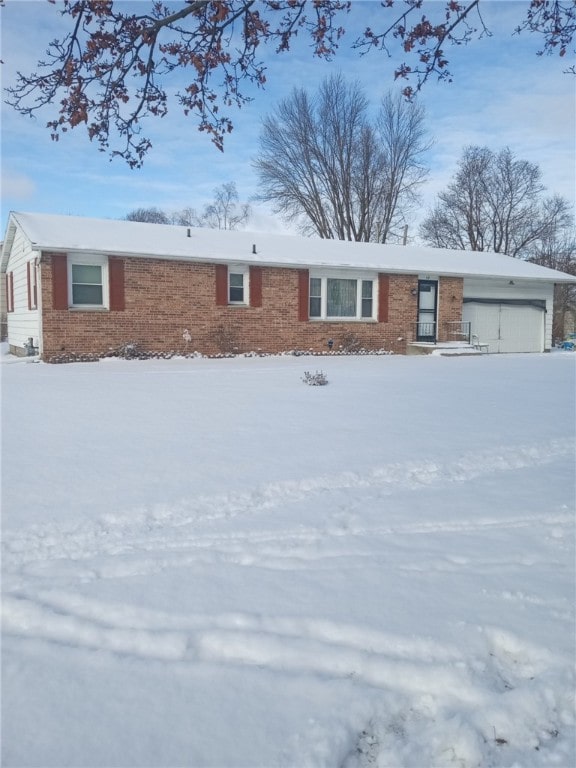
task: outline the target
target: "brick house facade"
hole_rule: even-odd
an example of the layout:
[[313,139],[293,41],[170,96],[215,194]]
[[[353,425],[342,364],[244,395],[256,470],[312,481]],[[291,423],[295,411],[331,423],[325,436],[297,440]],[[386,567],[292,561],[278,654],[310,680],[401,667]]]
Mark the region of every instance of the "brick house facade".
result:
[[415,348],[462,341],[472,333],[495,333],[484,345],[490,352],[543,351],[550,348],[554,283],[574,282],[574,277],[498,254],[350,242],[261,233],[210,230],[163,225],[40,214],[11,213],[1,256],[10,351],[22,355],[39,354],[43,360],[105,355],[131,343],[150,353],[207,354],[305,352],[377,350],[403,354]]
[[[43,357],[47,360],[64,353],[101,355],[128,342],[134,342],[153,352],[198,352],[209,355],[256,351],[275,353],[291,350],[326,351],[330,338],[335,350],[360,347],[369,350],[383,349],[397,353],[405,353],[407,344],[415,338],[418,276],[378,274],[378,317],[365,321],[331,321],[309,319],[308,292],[309,270],[260,266],[250,266],[250,301],[241,305],[229,304],[225,295],[218,297],[218,272],[222,265],[151,259],[110,257],[110,308],[105,310],[69,309],[66,281],[66,254],[46,252],[40,261],[40,281],[42,292]],[[439,281],[439,340],[449,340],[445,331],[446,322],[461,320],[463,279],[444,278]]]

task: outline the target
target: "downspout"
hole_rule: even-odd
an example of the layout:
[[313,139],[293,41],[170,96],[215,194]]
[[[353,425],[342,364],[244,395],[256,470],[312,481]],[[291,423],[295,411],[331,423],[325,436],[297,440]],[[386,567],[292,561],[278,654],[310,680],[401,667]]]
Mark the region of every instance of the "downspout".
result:
[[43,357],[43,302],[42,279],[42,271],[41,266],[43,258],[42,252],[40,252],[37,261],[37,302],[38,324],[38,354],[41,360]]

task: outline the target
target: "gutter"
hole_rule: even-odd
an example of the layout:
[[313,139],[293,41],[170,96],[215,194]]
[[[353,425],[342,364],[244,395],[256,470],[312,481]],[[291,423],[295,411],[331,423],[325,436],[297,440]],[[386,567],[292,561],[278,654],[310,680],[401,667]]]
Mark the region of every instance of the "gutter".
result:
[[[134,252],[132,251],[94,249],[90,248],[53,246],[31,243],[33,249],[53,253],[89,253],[101,256],[115,256],[125,258],[141,258],[149,260],[175,261],[205,264],[233,263],[237,264],[288,269],[328,269],[354,272],[363,271],[373,271],[388,274],[416,276],[423,273],[428,273],[432,270],[429,265],[425,266],[405,268],[374,264],[352,265],[320,261],[316,262],[303,262],[279,261],[241,257],[233,254],[227,255],[197,256]],[[552,276],[519,276],[511,273],[499,275],[465,271],[444,271],[434,268],[434,274],[442,277],[467,278],[478,278],[492,280],[504,280],[512,278],[516,281],[553,283],[557,284],[576,283],[576,277],[563,272],[556,272],[562,279],[556,279]]]

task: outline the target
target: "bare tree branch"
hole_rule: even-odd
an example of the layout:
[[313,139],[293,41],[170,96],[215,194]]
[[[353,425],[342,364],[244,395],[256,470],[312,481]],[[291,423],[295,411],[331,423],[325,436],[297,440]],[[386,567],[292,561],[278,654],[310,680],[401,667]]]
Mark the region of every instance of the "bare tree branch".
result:
[[[344,30],[342,24],[351,5],[350,0],[231,0],[149,0],[149,13],[134,13],[132,5],[114,0],[62,0],[61,15],[70,23],[70,32],[50,43],[46,57],[32,74],[18,73],[15,84],[7,87],[8,101],[18,112],[31,116],[49,111],[48,127],[55,141],[66,131],[84,125],[91,140],[112,157],[121,157],[132,167],[140,166],[152,143],[141,131],[146,118],[166,116],[170,103],[166,84],[177,69],[189,73],[188,83],[175,96],[176,103],[196,121],[199,130],[207,133],[220,150],[233,126],[228,110],[248,102],[247,85],[265,86],[267,72],[261,56],[261,43],[273,43],[277,53],[287,53],[296,34],[306,34],[313,55],[330,60],[337,52]],[[465,44],[475,36],[490,35],[480,13],[480,0],[380,0],[382,31],[367,29],[354,45],[362,54],[376,49],[391,55],[395,45],[407,59],[395,68],[395,77],[408,80],[404,93],[410,99],[432,75],[450,82],[447,47]],[[529,0],[525,19],[516,29],[543,35],[543,52],[567,54],[576,28],[576,3],[572,0]]]
[[[576,29],[576,2],[572,0],[531,0],[527,14],[522,24],[516,28],[517,35],[523,31],[534,32],[541,35],[544,41],[543,47],[537,55],[548,55],[557,53],[560,57],[564,57],[569,51]],[[571,65],[566,72],[576,73],[575,66]]]
[[203,214],[199,219],[199,226],[204,226],[217,229],[234,230],[243,224],[249,219],[251,212],[249,204],[245,203],[240,203],[235,183],[229,182],[222,185],[214,190],[214,201],[210,204],[205,206]]
[[170,217],[163,211],[155,207],[150,207],[148,208],[142,208],[134,209],[126,215],[125,220],[136,222],[142,222],[158,224],[170,224],[171,222]]
[[379,115],[372,124],[368,119],[368,102],[359,84],[348,84],[340,74],[324,80],[314,98],[302,89],[295,89],[264,122],[260,140],[260,152],[254,162],[261,184],[260,198],[272,203],[276,211],[289,221],[295,222],[304,233],[314,233],[323,238],[386,242],[417,196],[417,190],[427,175],[422,156],[429,147],[424,126],[424,112],[418,105],[406,102],[401,96],[384,98]]
[[465,149],[453,181],[438,196],[437,204],[421,225],[420,235],[427,243],[436,247],[482,251],[493,251],[521,258],[531,258],[546,241],[574,225],[568,202],[561,197],[545,198],[539,167],[527,161],[515,158],[510,149],[506,148],[497,153],[486,147],[471,146]]

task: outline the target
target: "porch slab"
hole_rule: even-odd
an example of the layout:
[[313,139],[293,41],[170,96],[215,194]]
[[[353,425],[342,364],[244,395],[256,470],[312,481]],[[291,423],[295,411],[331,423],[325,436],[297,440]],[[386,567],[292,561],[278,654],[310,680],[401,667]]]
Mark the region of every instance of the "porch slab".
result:
[[410,342],[407,346],[407,355],[428,355],[432,354],[439,355],[455,355],[482,354],[479,350],[467,342]]

